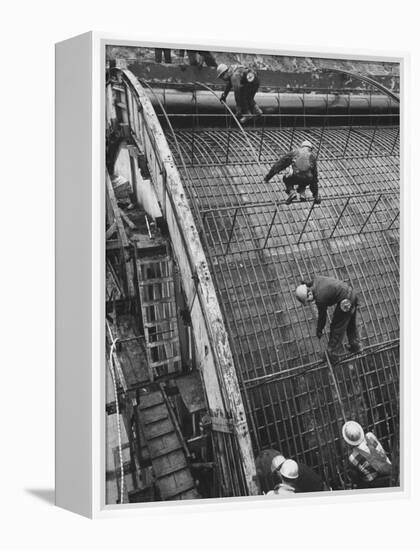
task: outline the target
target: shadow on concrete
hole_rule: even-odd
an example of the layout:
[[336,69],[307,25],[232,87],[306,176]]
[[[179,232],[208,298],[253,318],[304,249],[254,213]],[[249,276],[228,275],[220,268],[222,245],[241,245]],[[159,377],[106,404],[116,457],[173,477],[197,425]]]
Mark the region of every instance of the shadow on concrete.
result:
[[43,489],[27,488],[24,490],[29,494],[38,498],[51,505],[55,505],[55,490],[53,489],[46,489],[48,488]]

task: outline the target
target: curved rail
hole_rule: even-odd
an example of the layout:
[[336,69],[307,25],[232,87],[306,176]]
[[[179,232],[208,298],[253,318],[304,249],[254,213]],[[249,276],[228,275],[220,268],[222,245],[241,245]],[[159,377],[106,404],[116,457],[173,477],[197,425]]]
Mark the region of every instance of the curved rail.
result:
[[320,70],[323,72],[334,72],[340,74],[344,74],[353,78],[355,78],[371,85],[385,94],[390,97],[398,103],[400,103],[400,99],[398,95],[397,95],[386,87],[373,79],[364,75],[363,75],[342,69],[334,68],[321,68]]

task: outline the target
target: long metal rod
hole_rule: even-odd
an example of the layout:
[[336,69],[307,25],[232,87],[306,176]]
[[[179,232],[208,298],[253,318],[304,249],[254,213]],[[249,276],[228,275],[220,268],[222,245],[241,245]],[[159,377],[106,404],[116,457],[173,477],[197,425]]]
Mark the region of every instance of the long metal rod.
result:
[[266,238],[262,247],[262,250],[265,249],[267,242],[270,236],[271,230],[273,226],[278,209],[277,211],[277,208],[274,212],[269,228],[267,234]]
[[329,238],[332,238],[333,235],[346,209],[352,197],[349,197],[346,202],[340,214],[332,231]]
[[378,198],[375,202],[365,221],[359,231],[359,234],[361,234],[364,228],[368,222],[370,218],[375,210],[382,197],[382,194],[380,194]]
[[381,91],[394,100],[398,103],[400,103],[400,99],[398,95],[397,95],[386,87],[373,79],[364,75],[359,74],[348,71],[343,69],[333,68],[322,68],[321,71],[326,72],[334,72],[347,75],[370,84],[375,88]]
[[391,228],[394,223],[399,216],[400,214],[400,212],[398,212],[393,219],[387,228],[387,230]]
[[297,243],[299,246],[302,237],[305,230],[310,217],[315,206],[315,202],[313,202],[309,211],[302,229],[298,239]]
[[[270,374],[243,380],[244,385],[263,384],[270,383],[288,377],[302,375],[325,364],[325,360],[321,359],[316,361],[312,361],[301,365]],[[353,361],[357,358],[362,358],[393,349],[399,345],[399,339],[391,339],[386,341],[368,346],[364,348],[363,352],[346,357],[340,361],[340,365]]]
[[235,211],[233,220],[232,225],[230,231],[228,242],[226,247],[224,255],[226,256],[229,250],[230,245],[234,229],[236,221],[237,215],[239,209],[237,208]]

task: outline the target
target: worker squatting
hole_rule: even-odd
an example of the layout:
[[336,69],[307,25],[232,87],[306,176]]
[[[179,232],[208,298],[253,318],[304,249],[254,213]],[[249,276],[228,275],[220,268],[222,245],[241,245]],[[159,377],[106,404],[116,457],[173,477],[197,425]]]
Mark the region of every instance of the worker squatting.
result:
[[[346,488],[379,488],[391,486],[392,465],[381,444],[372,432],[364,433],[362,426],[354,421],[347,421],[342,428],[342,436],[348,450],[347,465],[348,480]],[[318,492],[330,489],[317,474],[305,464],[285,457],[278,451],[274,449],[268,449],[261,452],[256,459],[256,465],[257,475],[263,494],[280,497],[290,496],[296,493]]]

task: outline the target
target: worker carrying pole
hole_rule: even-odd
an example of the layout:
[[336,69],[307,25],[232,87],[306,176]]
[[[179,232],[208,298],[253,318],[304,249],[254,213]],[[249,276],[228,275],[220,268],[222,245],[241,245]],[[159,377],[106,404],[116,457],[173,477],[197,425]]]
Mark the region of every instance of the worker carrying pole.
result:
[[297,298],[302,304],[307,305],[314,303],[318,309],[318,319],[316,331],[316,336],[321,339],[327,318],[327,311],[329,306],[335,306],[330,328],[330,332],[327,352],[332,364],[337,363],[343,354],[343,344],[344,334],[347,333],[349,344],[347,348],[350,353],[360,353],[362,349],[360,342],[356,318],[358,306],[358,298],[357,294],[351,286],[344,282],[331,277],[319,276],[315,276],[311,282],[302,282],[296,289],[295,293]]
[[282,180],[285,185],[288,196],[286,203],[289,204],[298,196],[293,187],[297,186],[297,191],[300,196],[300,201],[306,201],[306,187],[309,186],[316,204],[320,204],[321,201],[319,195],[317,162],[315,154],[313,152],[313,146],[310,141],[304,140],[300,146],[285,154],[273,165],[265,177],[264,182],[269,182],[272,177],[282,171],[286,171],[282,176]]
[[259,88],[260,82],[256,71],[243,65],[232,65],[228,67],[226,64],[219,64],[217,68],[217,77],[226,82],[225,89],[220,98],[221,103],[225,103],[229,93],[233,89],[236,105],[236,115],[240,120],[241,125],[247,122],[254,116],[261,116],[263,113],[255,101],[255,96]]

